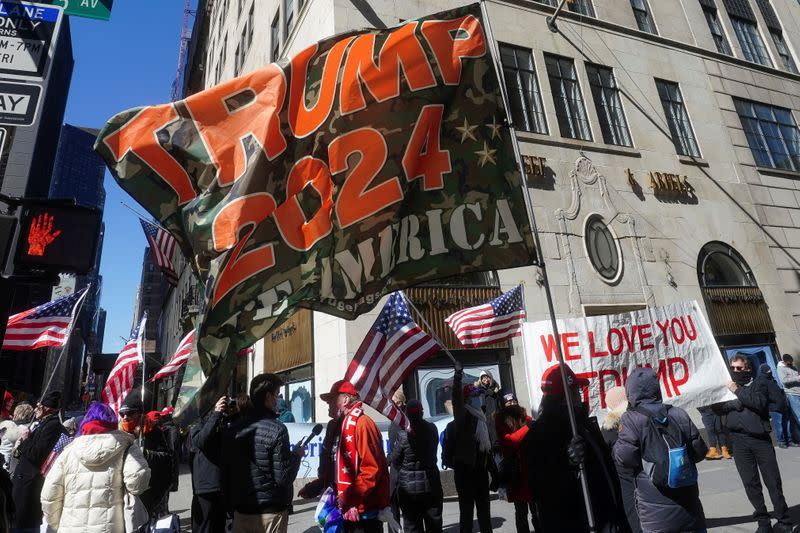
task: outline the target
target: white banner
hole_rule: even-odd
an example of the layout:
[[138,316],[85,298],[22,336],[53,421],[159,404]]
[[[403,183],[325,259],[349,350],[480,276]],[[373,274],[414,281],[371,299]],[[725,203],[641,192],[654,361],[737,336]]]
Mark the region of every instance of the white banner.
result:
[[[605,393],[613,386],[623,386],[631,369],[640,366],[650,366],[658,373],[664,402],[684,408],[698,407],[736,398],[726,387],[730,379],[725,358],[721,354],[705,318],[696,301],[688,301],[661,307],[650,308],[622,314],[559,320],[558,325],[560,341],[566,364],[579,376],[589,380],[590,386],[584,392],[584,400],[588,400],[592,415],[598,415],[606,408]],[[557,363],[556,345],[550,321],[540,321],[523,325],[523,339],[526,367],[531,384],[530,397],[534,413],[538,408],[542,395],[540,384],[544,371]]]
[[[325,428],[322,433],[313,439],[307,446],[305,455],[301,462],[297,478],[312,478],[317,476],[319,464],[319,457],[322,452],[322,445],[325,434]],[[307,437],[311,433],[314,423],[287,423],[286,426],[288,430],[290,442],[290,448],[293,449],[297,443]],[[446,425],[453,420],[453,416],[440,416],[426,419],[435,424],[439,432],[440,445],[437,449],[437,462],[440,469],[442,469],[441,460],[441,443]],[[388,434],[389,423],[385,421],[375,422],[382,434],[383,439],[384,451],[388,459],[391,449]],[[324,428],[327,423],[323,423]]]

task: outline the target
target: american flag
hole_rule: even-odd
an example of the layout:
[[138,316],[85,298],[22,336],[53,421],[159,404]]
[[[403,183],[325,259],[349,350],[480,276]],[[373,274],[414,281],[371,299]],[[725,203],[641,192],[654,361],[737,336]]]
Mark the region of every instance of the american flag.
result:
[[74,319],[81,301],[87,291],[87,287],[72,294],[11,316],[7,323],[6,330],[1,349],[14,350],[32,350],[44,347],[62,347],[67,342],[72,325]]
[[151,248],[156,263],[163,273],[170,284],[176,287],[178,280],[178,275],[173,264],[172,259],[177,248],[177,241],[167,231],[160,227],[147,221],[140,219],[144,231]]
[[494,344],[521,335],[521,326],[525,320],[525,313],[522,296],[522,287],[518,286],[485,304],[461,310],[447,317],[445,321],[453,331],[463,346],[473,348]]
[[137,368],[139,364],[143,362],[143,348],[146,319],[146,314],[133,332],[131,338],[123,348],[118,357],[109,375],[102,393],[102,401],[112,407],[117,413],[125,398],[133,387]]
[[402,427],[407,427],[407,418],[390,400],[392,395],[399,387],[416,366],[440,350],[440,345],[417,325],[411,317],[402,293],[396,292],[390,296],[383,309],[356,353],[348,368],[345,377],[358,391],[362,400]]
[[160,370],[154,375],[151,381],[153,381],[176,374],[189,358],[192,352],[192,348],[195,337],[195,331],[193,330],[182,339],[170,361]]
[[46,476],[55,461],[62,452],[66,446],[72,442],[73,438],[62,432],[53,448],[41,466],[40,471],[43,476]]

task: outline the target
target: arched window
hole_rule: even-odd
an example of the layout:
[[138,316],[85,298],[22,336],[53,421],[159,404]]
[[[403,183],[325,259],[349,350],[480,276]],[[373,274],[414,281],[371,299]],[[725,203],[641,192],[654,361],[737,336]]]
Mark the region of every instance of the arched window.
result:
[[740,254],[730,246],[721,242],[710,242],[703,247],[699,255],[697,268],[700,286],[708,288],[715,287],[757,287],[756,282],[751,270]]

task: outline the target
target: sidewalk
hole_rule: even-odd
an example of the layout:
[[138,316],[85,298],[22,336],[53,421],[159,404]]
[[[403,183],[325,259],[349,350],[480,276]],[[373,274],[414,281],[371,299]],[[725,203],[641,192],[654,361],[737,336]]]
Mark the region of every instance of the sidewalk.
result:
[[[733,461],[704,461],[699,464],[701,498],[705,509],[709,531],[721,533],[753,532],[757,528],[751,517],[752,508],[744,492]],[[783,481],[784,493],[796,524],[800,524],[800,448],[776,449]],[[191,480],[187,471],[181,475],[180,492],[171,494],[171,510],[179,513],[185,531],[189,531],[191,499]],[[316,504],[309,503],[295,506],[295,513],[289,518],[289,533],[316,533],[320,531],[313,523],[313,514]],[[513,506],[505,501],[493,500],[491,504],[492,522],[495,532],[515,533]],[[444,506],[444,531],[458,532],[458,504],[455,498],[448,498]],[[771,509],[768,494],[764,490],[767,506]]]

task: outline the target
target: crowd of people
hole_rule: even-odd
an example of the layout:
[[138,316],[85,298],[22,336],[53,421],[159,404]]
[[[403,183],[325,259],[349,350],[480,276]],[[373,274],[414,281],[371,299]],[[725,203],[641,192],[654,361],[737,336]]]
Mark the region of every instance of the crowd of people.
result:
[[63,532],[131,532],[146,531],[154,520],[168,514],[169,491],[177,490],[179,433],[171,418],[171,409],[145,413],[140,391],[130,392],[117,414],[109,405],[93,402],[81,419],[61,420],[61,392],[49,391],[34,406],[24,401],[15,404],[13,396],[6,392],[0,435],[0,532],[37,533],[44,530]]
[[[623,386],[608,390],[602,424],[589,414],[582,391],[589,384],[566,367],[552,366],[541,379],[542,400],[537,413],[528,413],[511,390],[503,390],[486,370],[475,383],[464,383],[464,371],[457,363],[451,389],[453,418],[441,436],[437,426],[426,420],[422,402],[396,394],[392,401],[405,412],[409,425],[390,427],[388,457],[381,433],[350,382],[338,381],[320,398],[328,404],[330,420],[322,443],[317,477],[298,490],[297,497],[321,500],[314,518],[325,531],[380,533],[386,523],[409,532],[442,532],[443,488],[440,466],[452,470],[459,504],[459,531],[471,533],[475,516],[481,533],[491,532],[490,492],[513,504],[517,532],[702,532],[707,529],[695,464],[703,460],[733,460],[761,532],[784,532],[793,528],[783,490],[772,434],[780,447],[799,446],[800,375],[787,354],[777,366],[781,387],[766,364],[756,370],[749,357],[737,354],[730,360],[732,401],[700,408],[708,445],[686,411],[663,402],[656,372],[650,368],[634,368]],[[34,406],[6,394],[0,415],[0,532],[36,532],[44,525],[54,532],[150,532],[155,520],[169,515],[168,494],[177,489],[179,459],[184,444],[169,410],[145,412],[140,392],[131,392],[117,414],[107,405],[93,402],[79,423],[60,422],[60,392],[48,392]],[[187,439],[192,477],[192,532],[287,532],[298,471],[306,450],[303,442],[290,443],[280,376],[262,373],[251,381],[248,395],[220,398],[210,412],[192,426]],[[775,510],[770,517],[764,500],[762,479]]]

